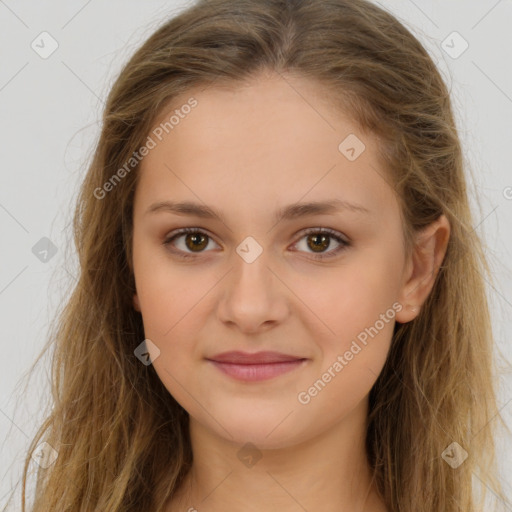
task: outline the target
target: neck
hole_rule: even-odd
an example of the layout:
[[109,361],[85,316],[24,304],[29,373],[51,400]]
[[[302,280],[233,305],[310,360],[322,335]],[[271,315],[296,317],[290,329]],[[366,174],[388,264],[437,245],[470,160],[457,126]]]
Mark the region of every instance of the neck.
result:
[[367,401],[363,401],[343,421],[329,429],[301,443],[279,448],[261,450],[253,445],[234,443],[206,429],[190,417],[190,430],[193,453],[193,465],[183,484],[174,498],[168,512],[185,511],[243,510],[244,512],[275,511],[321,510],[325,512],[386,512],[385,508],[377,495],[366,454],[365,443]]

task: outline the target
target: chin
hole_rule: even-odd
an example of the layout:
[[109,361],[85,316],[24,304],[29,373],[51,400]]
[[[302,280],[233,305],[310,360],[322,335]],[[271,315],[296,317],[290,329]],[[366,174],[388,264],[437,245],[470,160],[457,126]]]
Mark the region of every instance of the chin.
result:
[[250,443],[261,450],[287,448],[304,440],[308,436],[304,430],[304,422],[297,418],[295,412],[288,408],[282,407],[272,411],[261,412],[254,408],[245,410],[238,408],[229,414],[219,414],[213,415],[225,429],[215,422],[211,422],[209,417],[207,428],[212,429],[220,436],[232,443],[242,446]]

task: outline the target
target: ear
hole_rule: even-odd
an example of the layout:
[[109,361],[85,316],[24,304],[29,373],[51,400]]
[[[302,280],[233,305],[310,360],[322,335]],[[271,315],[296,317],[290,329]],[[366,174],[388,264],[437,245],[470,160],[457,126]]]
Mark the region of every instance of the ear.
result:
[[141,311],[140,304],[137,293],[136,292],[133,296],[133,306],[135,310],[139,312]]
[[450,224],[443,213],[438,219],[419,232],[416,236],[414,246],[408,258],[404,274],[404,282],[400,291],[399,302],[403,305],[403,309],[396,314],[396,321],[400,323],[406,323],[416,318],[422,305],[427,298],[432,289],[446,252],[450,234]]

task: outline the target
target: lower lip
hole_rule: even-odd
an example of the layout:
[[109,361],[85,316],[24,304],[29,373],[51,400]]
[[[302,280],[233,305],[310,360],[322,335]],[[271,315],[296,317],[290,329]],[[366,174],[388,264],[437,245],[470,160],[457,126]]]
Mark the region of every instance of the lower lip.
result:
[[260,381],[269,379],[289,372],[301,366],[306,361],[305,359],[292,361],[271,363],[259,364],[244,364],[226,363],[210,360],[218,369],[236,379],[243,381]]

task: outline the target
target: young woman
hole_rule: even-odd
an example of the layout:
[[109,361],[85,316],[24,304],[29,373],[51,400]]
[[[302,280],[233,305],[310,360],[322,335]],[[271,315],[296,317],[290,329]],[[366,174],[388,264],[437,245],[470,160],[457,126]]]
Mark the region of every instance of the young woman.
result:
[[447,88],[425,48],[395,17],[365,0],[201,0],[160,27],[129,60],[111,90],[105,110],[101,135],[78,200],[74,229],[81,270],[75,290],[58,321],[54,361],[54,407],[33,442],[25,467],[23,490],[34,452],[42,451],[33,511],[235,511],[468,512],[481,510],[486,488],[501,493],[494,469],[493,438],[497,412],[493,379],[493,343],[484,284],[486,265],[468,205],[461,149]]

